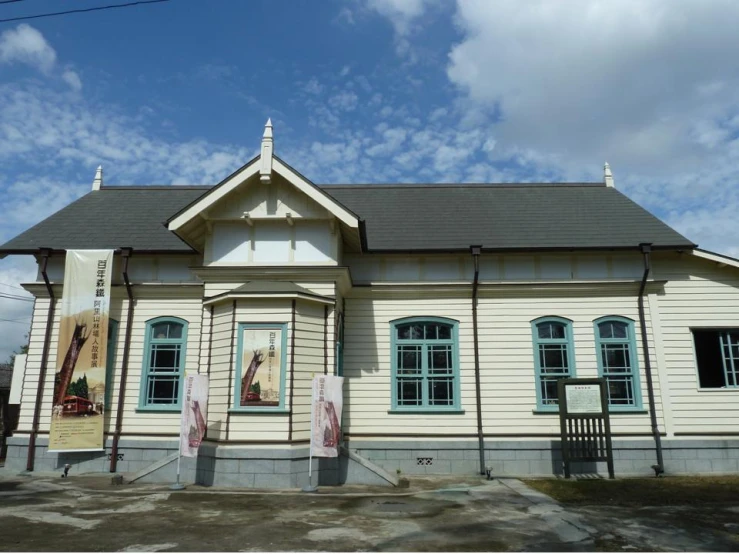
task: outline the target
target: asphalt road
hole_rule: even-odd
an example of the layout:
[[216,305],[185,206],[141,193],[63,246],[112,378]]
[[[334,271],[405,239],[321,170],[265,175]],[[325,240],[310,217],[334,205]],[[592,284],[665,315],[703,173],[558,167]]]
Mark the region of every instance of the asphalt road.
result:
[[736,505],[657,508],[620,508],[605,506],[565,507],[513,480],[491,481],[472,479],[411,480],[411,489],[399,490],[363,487],[322,488],[318,495],[292,491],[277,492],[224,491],[195,487],[176,492],[154,485],[110,485],[110,477],[34,477],[0,476],[0,551],[513,551],[736,551],[739,547],[739,498]]

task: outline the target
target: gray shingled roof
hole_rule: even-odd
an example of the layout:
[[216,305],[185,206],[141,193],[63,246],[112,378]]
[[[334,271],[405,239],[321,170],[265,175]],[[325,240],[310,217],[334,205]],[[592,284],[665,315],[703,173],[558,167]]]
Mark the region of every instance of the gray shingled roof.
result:
[[643,242],[650,242],[657,246],[692,246],[691,242],[614,188],[608,187],[601,183],[581,184],[429,185],[373,185],[327,186],[320,187],[346,206],[360,215],[366,224],[367,245],[369,250],[445,250],[468,249],[470,245],[482,245],[484,249],[619,248],[634,247]]
[[[327,185],[318,187],[365,221],[367,249],[376,251],[467,250],[470,245],[481,245],[487,250],[607,248],[634,248],[641,242],[651,242],[657,247],[693,247],[692,243],[615,189],[599,184],[509,184],[505,185]],[[190,251],[190,247],[164,226],[167,219],[204,194],[210,187],[106,187],[86,195],[0,247],[0,253],[30,252],[44,246],[54,249],[115,248],[129,246],[138,251]]]
[[98,249],[131,247],[135,250],[162,251],[193,251],[186,243],[166,228],[164,224],[169,216],[205,193],[210,187],[153,186],[149,187],[105,187],[99,191],[90,192],[0,247],[0,251],[32,251],[41,248],[51,248],[55,250],[78,249]]

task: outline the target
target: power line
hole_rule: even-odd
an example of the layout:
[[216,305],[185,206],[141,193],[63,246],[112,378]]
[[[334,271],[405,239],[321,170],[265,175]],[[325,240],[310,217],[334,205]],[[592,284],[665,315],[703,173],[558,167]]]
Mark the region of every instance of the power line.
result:
[[6,4],[18,2],[24,1],[22,0],[0,0],[0,4]]
[[30,325],[31,322],[29,321],[23,321],[7,319],[0,318],[0,322],[4,322],[15,323],[25,325]]
[[138,5],[168,2],[171,0],[140,0],[121,4],[117,4],[80,9],[26,16],[16,17],[12,18],[0,19],[0,23],[42,18],[78,13],[82,13],[120,8],[132,7]]
[[15,286],[7,283],[1,282],[0,281],[0,286],[5,286],[16,289],[21,290],[26,290],[21,287]]
[[0,293],[0,298],[30,302],[32,302],[35,300],[32,298],[24,297],[13,295],[9,295],[4,293]]

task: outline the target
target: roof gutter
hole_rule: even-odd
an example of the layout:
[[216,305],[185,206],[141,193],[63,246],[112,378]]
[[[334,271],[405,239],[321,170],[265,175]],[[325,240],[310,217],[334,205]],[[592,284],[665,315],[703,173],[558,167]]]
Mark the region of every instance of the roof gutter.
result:
[[473,258],[474,268],[474,276],[472,292],[473,339],[474,347],[475,382],[476,392],[477,432],[478,436],[479,450],[480,474],[486,475],[485,459],[484,436],[482,418],[481,395],[481,383],[480,374],[479,351],[478,316],[477,310],[479,281],[479,259],[482,246],[472,246],[469,248]]
[[55,300],[53,289],[48,277],[47,270],[48,260],[51,254],[51,249],[45,248],[37,252],[41,256],[40,265],[40,271],[49,295],[49,306],[47,314],[47,321],[40,367],[40,371],[32,425],[32,430],[29,440],[26,471],[34,471],[36,441],[39,429],[40,415],[47,369],[50,348],[51,336],[54,322]]
[[[122,423],[129,357],[134,313],[134,299],[132,286],[129,279],[128,271],[129,261],[133,251],[133,248],[122,248],[121,253],[123,262],[122,275],[126,288],[128,299],[128,305],[125,338],[122,359],[122,365],[117,408],[115,429],[112,443],[112,447],[110,461],[110,472],[115,473],[117,469],[118,453],[118,447],[120,438],[122,431]],[[106,387],[111,385],[106,383]]]
[[649,351],[644,304],[644,294],[648,277],[651,271],[650,256],[652,249],[652,245],[648,243],[641,243],[639,246],[643,256],[644,266],[644,271],[639,291],[638,300],[638,309],[640,324],[643,354],[645,362],[645,374],[647,385],[650,418],[652,433],[654,438],[657,461],[656,467],[653,466],[657,476],[664,472],[664,466],[661,439],[657,420],[655,399],[650,356]]

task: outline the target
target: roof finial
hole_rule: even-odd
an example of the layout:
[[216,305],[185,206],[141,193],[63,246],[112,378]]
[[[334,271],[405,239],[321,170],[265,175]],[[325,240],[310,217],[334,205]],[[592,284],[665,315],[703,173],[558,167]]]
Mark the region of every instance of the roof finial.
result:
[[99,165],[96,172],[92,185],[92,191],[100,190],[103,185],[103,170],[102,165]]
[[266,123],[261,145],[260,162],[260,181],[267,184],[271,182],[273,147],[273,133],[271,119],[269,117]]
[[609,187],[613,188],[614,186],[614,182],[612,173],[608,162],[605,162],[604,169],[604,181],[606,186]]

